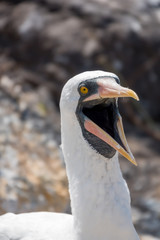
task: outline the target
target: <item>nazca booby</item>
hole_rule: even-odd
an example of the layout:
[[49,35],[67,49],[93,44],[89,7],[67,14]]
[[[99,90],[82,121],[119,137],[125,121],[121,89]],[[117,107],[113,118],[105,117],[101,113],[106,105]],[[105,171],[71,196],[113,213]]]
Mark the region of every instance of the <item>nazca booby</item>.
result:
[[118,160],[118,152],[134,164],[137,164],[130,150],[125,137],[121,118],[118,109],[117,99],[120,97],[131,97],[139,100],[135,92],[127,88],[122,87],[118,77],[112,73],[100,71],[89,71],[80,74],[70,79],[65,85],[62,91],[60,103],[61,119],[62,149],[64,156],[69,183],[69,188],[71,200],[72,215],[66,214],[41,212],[35,213],[14,214],[10,213],[0,216],[0,240],[138,240],[139,238],[135,230],[131,220],[130,197],[127,185],[122,176]]

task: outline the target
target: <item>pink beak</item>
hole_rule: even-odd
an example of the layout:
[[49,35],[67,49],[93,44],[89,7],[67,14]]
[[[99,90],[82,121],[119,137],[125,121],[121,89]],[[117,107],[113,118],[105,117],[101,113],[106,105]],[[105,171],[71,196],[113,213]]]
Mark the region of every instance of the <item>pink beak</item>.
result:
[[92,95],[85,99],[84,101],[88,101],[97,99],[102,98],[112,98],[127,97],[131,97],[139,101],[139,99],[136,93],[132,90],[128,88],[123,87],[117,83],[116,84],[114,78],[112,82],[111,79],[106,80],[102,79],[99,79],[97,82],[97,83],[99,86],[98,93]]

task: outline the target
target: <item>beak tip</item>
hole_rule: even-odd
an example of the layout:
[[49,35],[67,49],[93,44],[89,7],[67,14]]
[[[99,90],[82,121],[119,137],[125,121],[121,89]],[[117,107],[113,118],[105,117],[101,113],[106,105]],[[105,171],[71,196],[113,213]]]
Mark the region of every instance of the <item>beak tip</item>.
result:
[[138,165],[135,159],[134,160],[134,157],[132,162],[135,166],[139,166]]
[[138,96],[133,90],[129,89],[128,90],[128,95],[138,101],[140,100]]

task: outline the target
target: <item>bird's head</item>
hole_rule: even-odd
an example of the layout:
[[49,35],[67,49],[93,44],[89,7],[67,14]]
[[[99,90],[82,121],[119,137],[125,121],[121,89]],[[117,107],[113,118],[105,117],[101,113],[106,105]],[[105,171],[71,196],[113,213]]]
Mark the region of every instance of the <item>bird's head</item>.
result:
[[133,164],[137,165],[135,160],[130,150],[124,133],[122,121],[118,108],[118,98],[123,97],[131,97],[139,101],[137,94],[129,88],[121,87],[119,79],[115,74],[101,71],[88,71],[80,74],[74,77],[67,82],[64,87],[61,95],[61,99],[60,103],[61,113],[64,112],[70,117],[70,121],[72,121],[73,114],[78,121],[82,134],[84,138],[90,146],[90,147],[96,151],[100,154],[107,158],[112,158],[117,151],[127,159],[133,163]]

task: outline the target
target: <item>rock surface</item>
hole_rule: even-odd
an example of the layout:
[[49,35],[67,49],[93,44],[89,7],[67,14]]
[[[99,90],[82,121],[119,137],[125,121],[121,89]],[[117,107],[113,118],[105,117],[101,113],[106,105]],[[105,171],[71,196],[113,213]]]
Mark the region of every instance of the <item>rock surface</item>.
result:
[[52,211],[60,211],[65,210],[66,204],[68,197],[67,183],[65,170],[62,162],[60,159],[60,152],[57,140],[57,130],[59,132],[59,117],[56,108],[51,100],[51,97],[45,89],[40,88],[36,91],[24,85],[23,89],[19,86],[13,87],[13,83],[10,78],[1,79],[0,102],[0,187],[0,213],[11,212],[41,211],[45,210]]

